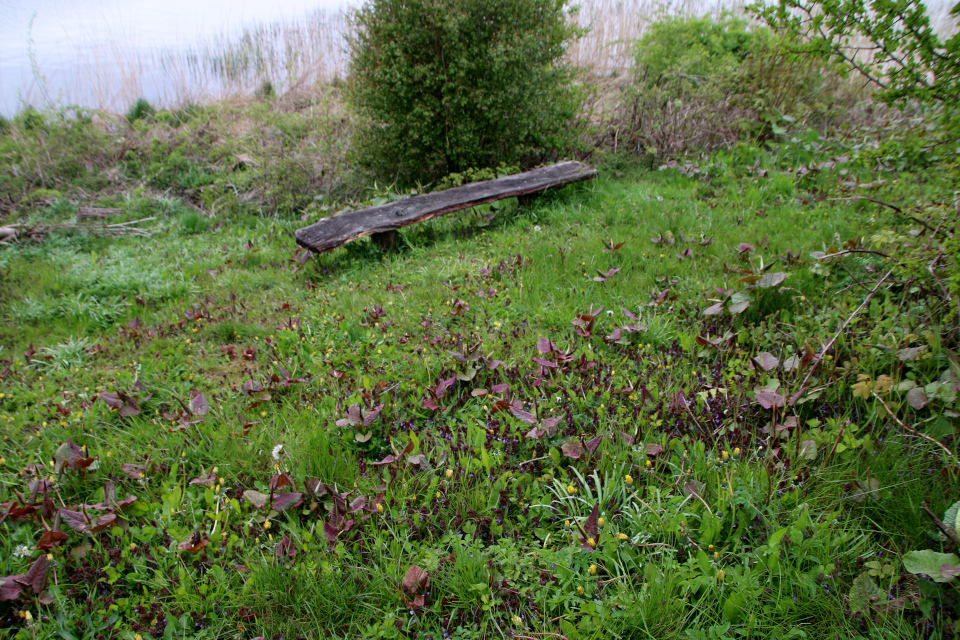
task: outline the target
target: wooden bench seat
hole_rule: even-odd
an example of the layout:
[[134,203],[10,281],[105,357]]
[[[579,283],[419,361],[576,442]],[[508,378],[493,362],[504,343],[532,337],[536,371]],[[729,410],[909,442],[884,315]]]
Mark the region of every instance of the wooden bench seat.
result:
[[296,243],[310,250],[319,253],[331,250],[352,240],[371,235],[383,247],[393,246],[395,231],[400,228],[474,206],[513,197],[524,198],[558,186],[594,178],[598,171],[587,165],[573,161],[569,161],[497,179],[474,183],[429,194],[414,196],[382,205],[369,207],[323,219],[309,226],[299,229],[295,233]]

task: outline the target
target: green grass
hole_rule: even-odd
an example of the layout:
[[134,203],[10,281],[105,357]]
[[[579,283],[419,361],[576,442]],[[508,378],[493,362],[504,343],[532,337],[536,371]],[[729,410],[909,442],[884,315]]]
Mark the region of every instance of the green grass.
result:
[[[546,194],[528,208],[505,202],[492,222],[468,212],[405,229],[403,251],[383,255],[366,239],[299,264],[291,236],[299,218],[234,215],[212,219],[144,191],[128,197],[129,220],[157,211],[150,238],[97,239],[64,233],[0,251],[0,359],[1,501],[29,501],[31,479],[48,478],[51,508],[0,523],[0,575],[26,574],[44,527],[60,527],[69,537],[49,550],[53,569],[40,604],[32,592],[0,605],[0,625],[13,637],[92,637],[88,627],[104,623],[103,637],[417,637],[711,638],[948,637],[957,613],[954,590],[905,573],[899,558],[911,549],[943,548],[921,510],[924,501],[939,515],[957,498],[957,487],[937,447],[902,430],[873,396],[855,394],[857,381],[893,378],[881,396],[907,424],[947,437],[956,399],[948,360],[929,324],[925,294],[898,283],[882,290],[842,335],[798,405],[773,412],[757,403],[757,391],[797,392],[807,372],[783,367],[788,358],[825,345],[862,301],[886,261],[868,253],[818,266],[809,253],[903,227],[876,205],[835,200],[839,167],[797,178],[795,167],[843,153],[853,156],[842,176],[873,180],[873,155],[831,142],[814,149],[803,139],[766,149],[742,145],[702,161],[700,175],[637,171]],[[100,532],[80,533],[48,511],[104,503],[107,481],[135,500]],[[896,579],[879,585],[885,596],[908,604],[853,614],[848,596],[853,581],[870,561],[891,562]],[[936,199],[952,187],[948,171],[889,174],[878,199]],[[928,407],[913,409],[898,386],[909,379],[921,385],[948,381]],[[723,296],[716,289],[742,290],[752,303],[742,314],[702,315]],[[59,448],[68,439],[85,448],[91,466],[56,472]],[[271,477],[278,493],[301,492],[303,503],[277,512],[249,491],[271,494]],[[559,425],[538,438],[500,399]],[[139,411],[125,417],[98,396],[115,391],[129,394]],[[602,307],[590,336],[575,333],[574,317]],[[430,576],[415,592],[400,586],[414,564]],[[786,275],[772,288],[751,288],[756,273]],[[928,355],[901,362],[894,350],[925,345]],[[538,338],[551,339],[566,356],[537,351]],[[607,339],[615,328],[632,323],[646,328]],[[362,405],[361,420],[347,421],[350,406]],[[210,405],[207,413],[190,401],[199,393]],[[762,352],[781,363],[765,372]],[[481,359],[460,363],[477,346]]]

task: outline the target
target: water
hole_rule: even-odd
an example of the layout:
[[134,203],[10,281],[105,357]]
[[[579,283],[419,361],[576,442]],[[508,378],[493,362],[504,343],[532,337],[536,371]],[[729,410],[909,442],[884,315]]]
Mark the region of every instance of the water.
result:
[[[268,29],[277,38],[277,27],[337,22],[342,25],[342,0],[0,0],[0,113],[9,115],[26,104],[75,104],[123,111],[140,94],[153,101],[173,102],[186,97],[184,93],[210,93],[222,87],[223,82],[198,68],[200,58],[227,42],[236,42],[244,31]],[[314,33],[302,37],[321,37]]]

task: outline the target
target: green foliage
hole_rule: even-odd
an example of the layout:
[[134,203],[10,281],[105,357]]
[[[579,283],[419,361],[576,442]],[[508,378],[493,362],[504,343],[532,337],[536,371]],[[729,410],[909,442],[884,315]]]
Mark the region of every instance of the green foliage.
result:
[[570,24],[566,0],[500,0],[494,3],[483,0],[376,0],[353,13],[356,28],[351,43],[350,99],[364,122],[358,133],[357,159],[380,175],[406,183],[426,182],[473,168],[494,168],[500,163],[528,162],[571,144],[570,125],[578,107],[578,94],[572,82],[572,71],[562,60],[565,49],[581,32]]
[[772,35],[764,29],[752,28],[746,20],[725,13],[715,20],[709,17],[696,18],[676,17],[658,21],[650,25],[634,46],[636,64],[648,86],[656,85],[656,80],[665,74],[678,72],[703,79],[714,76],[740,64],[749,56],[757,53],[766,44],[772,40]]
[[838,74],[826,64],[812,64],[810,59],[793,52],[787,44],[768,30],[728,14],[716,18],[670,18],[653,24],[635,44],[636,63],[633,82],[623,96],[620,116],[624,121],[627,146],[636,153],[661,158],[696,150],[727,146],[743,139],[767,139],[787,133],[787,127],[808,126],[822,127],[841,118],[849,99]]
[[[960,34],[954,29],[951,37],[942,39],[931,26],[927,5],[919,0],[886,1],[880,0],[780,0],[777,4],[757,5],[754,10],[771,27],[787,35],[797,51],[837,61],[866,78],[878,89],[877,96],[891,105],[914,101],[939,108],[952,136],[957,137],[959,123],[954,106],[960,94]],[[959,16],[955,7],[950,16]]]
[[156,109],[143,97],[137,99],[135,103],[131,106],[126,115],[127,120],[132,123],[138,120],[142,120],[150,118],[156,114]]

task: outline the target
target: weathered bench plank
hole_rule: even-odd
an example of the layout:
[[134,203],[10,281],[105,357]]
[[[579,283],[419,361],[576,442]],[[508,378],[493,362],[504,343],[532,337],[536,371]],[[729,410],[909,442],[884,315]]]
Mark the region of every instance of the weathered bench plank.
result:
[[598,174],[592,167],[575,161],[569,161],[502,178],[470,184],[433,193],[411,197],[383,205],[371,207],[323,219],[309,226],[297,230],[295,236],[298,244],[317,253],[328,251],[356,239],[372,234],[389,233],[403,227],[467,208],[512,197],[523,197],[542,192],[550,188],[593,178]]

